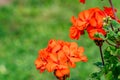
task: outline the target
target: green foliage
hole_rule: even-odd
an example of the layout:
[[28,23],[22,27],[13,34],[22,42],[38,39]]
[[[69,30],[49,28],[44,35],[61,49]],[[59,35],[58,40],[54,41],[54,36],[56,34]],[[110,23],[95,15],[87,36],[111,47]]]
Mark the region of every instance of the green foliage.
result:
[[100,79],[101,77],[101,72],[96,72],[91,74],[91,78],[95,80],[102,80]]
[[120,70],[120,63],[118,57],[119,51],[118,53],[119,49],[118,48],[111,46],[110,46],[106,48],[104,52],[104,58],[105,64],[103,67],[102,63],[99,62],[95,63],[95,67],[96,66],[100,69],[99,72],[96,72],[91,75],[92,78],[97,80],[101,80],[101,77],[104,76],[105,76],[105,80],[119,80]]
[[120,53],[120,29],[119,31],[120,27],[120,23],[116,22],[118,21],[113,20],[108,17],[109,18],[107,18],[103,21],[105,22],[104,29],[105,29],[107,33],[105,37],[101,36],[103,35],[97,34],[96,35],[96,36],[101,38],[109,44],[109,45],[104,51],[104,59],[105,65],[101,64],[103,63],[98,62],[97,61],[94,65],[99,68],[99,71],[91,74],[91,77],[96,80],[103,80],[101,79],[103,75],[105,78],[105,80],[119,80],[120,78],[119,79],[120,73],[120,57],[119,59]]
[[[108,20],[107,24],[105,20],[105,24],[106,24],[108,25],[104,25],[104,29],[105,29],[107,33],[106,38],[104,38],[102,39],[110,41],[114,44],[119,43],[120,41],[120,29],[119,31],[120,25],[117,21],[110,19],[110,21]],[[110,18],[109,17],[107,18],[106,19],[106,20]],[[102,37],[101,36],[101,38],[102,38]]]
[[109,71],[106,75],[106,80],[114,80],[113,76],[112,71]]
[[102,62],[97,62],[93,64],[99,68],[103,68],[103,66]]

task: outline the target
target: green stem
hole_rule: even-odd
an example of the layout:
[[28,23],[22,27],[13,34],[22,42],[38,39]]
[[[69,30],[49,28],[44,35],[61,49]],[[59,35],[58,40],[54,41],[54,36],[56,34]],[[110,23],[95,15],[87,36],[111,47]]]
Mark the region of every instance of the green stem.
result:
[[102,51],[102,46],[104,41],[102,40],[94,40],[95,44],[99,47],[101,57],[103,66],[104,66],[104,59]]
[[112,23],[110,23],[110,26],[112,30],[113,32],[114,30]]
[[120,44],[112,44],[108,41],[106,39],[106,43],[110,45],[111,46],[113,46],[117,48],[120,48]]
[[102,51],[102,46],[99,46],[100,53],[102,61],[103,67],[104,65],[104,59]]
[[115,19],[116,20],[118,20],[115,12],[113,4],[112,5],[112,0],[109,0],[110,5],[112,9]]
[[117,47],[115,46],[117,45],[112,44],[107,40],[106,39],[106,43],[110,45],[111,46]]

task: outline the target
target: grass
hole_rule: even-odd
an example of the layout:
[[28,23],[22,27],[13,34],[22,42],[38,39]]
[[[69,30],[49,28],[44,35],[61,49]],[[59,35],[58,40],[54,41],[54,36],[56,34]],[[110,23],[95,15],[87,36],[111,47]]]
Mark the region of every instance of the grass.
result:
[[[97,0],[85,1],[88,3],[84,4],[86,5],[80,4],[78,0],[72,1],[74,0],[15,0],[8,5],[6,6],[1,6],[0,9],[0,80],[56,80],[52,73],[45,72],[41,74],[39,74],[39,70],[38,72],[35,67],[34,62],[38,55],[38,50],[45,47],[50,39],[57,39],[68,41],[73,41],[77,42],[80,46],[84,46],[85,48],[85,53],[88,57],[89,61],[86,63],[77,63],[77,64],[76,68],[72,69],[71,70],[71,75],[70,80],[88,80],[89,78],[90,73],[95,71],[98,70],[93,64],[94,62],[99,61],[100,61],[100,57],[98,49],[95,45],[94,42],[87,38],[87,34],[81,37],[81,39],[77,41],[75,40],[71,40],[68,35],[69,35],[69,29],[71,25],[70,20],[71,16],[77,16],[80,11],[93,7],[100,7],[104,5],[108,5],[106,1],[101,2]],[[118,14],[120,13],[120,9],[117,0],[114,0],[115,7],[118,8]]]

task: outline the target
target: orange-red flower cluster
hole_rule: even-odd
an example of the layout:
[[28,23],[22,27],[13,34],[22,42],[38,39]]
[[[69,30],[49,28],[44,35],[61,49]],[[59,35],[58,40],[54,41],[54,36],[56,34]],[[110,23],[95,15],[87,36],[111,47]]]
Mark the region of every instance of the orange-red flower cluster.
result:
[[104,9],[104,13],[105,12],[107,16],[109,16],[113,19],[115,19],[115,15],[114,15],[113,10],[114,10],[114,12],[117,12],[117,10],[115,9],[112,10],[112,8],[110,7],[106,7],[105,5]]
[[[106,16],[110,16],[113,20],[114,19],[120,23],[120,18],[119,20],[117,16],[115,16],[116,11],[117,13],[117,9],[114,8],[113,10],[111,7],[106,7],[105,5],[104,9],[104,13],[105,11]],[[113,11],[114,11],[114,12],[113,13]]]
[[92,8],[90,9],[89,9],[79,13],[78,18],[76,18],[73,16],[71,20],[72,22],[72,27],[70,29],[70,38],[75,39],[79,39],[80,35],[83,35],[85,30],[87,30],[88,33],[90,38],[93,40],[100,40],[100,38],[96,38],[94,35],[97,33],[101,33],[101,34],[105,35],[106,33],[103,28],[103,18],[107,15],[105,15],[104,11],[100,10],[102,9],[96,8]]
[[77,62],[81,61],[85,62],[87,61],[87,57],[83,54],[84,50],[84,48],[82,47],[78,47],[77,43],[73,42],[65,42],[60,40],[56,41],[58,40],[50,40],[48,44],[47,48],[45,48],[39,51],[39,53],[38,57],[35,62],[36,68],[40,70],[40,72],[44,72],[46,69],[49,73],[50,72],[54,71],[56,77],[60,77],[58,78],[65,76],[65,75],[69,75],[70,72],[69,67],[73,67],[71,68],[75,67],[75,62]]
[[[103,18],[106,18],[104,17],[109,16],[113,19],[115,19],[115,17],[113,11],[111,7],[104,7],[104,10],[102,10],[98,8],[92,8],[79,13],[78,18],[75,18],[74,15],[71,19],[72,23],[72,27],[70,29],[70,38],[73,39],[79,39],[80,36],[83,35],[85,30],[87,30],[88,33],[90,38],[93,40],[101,40],[101,38],[99,38],[95,37],[96,32],[97,33],[101,33],[102,35],[106,35],[106,33],[104,29],[103,28]],[[116,9],[113,10],[116,12]],[[119,22],[120,20],[116,20]]]
[[84,4],[85,2],[85,0],[79,0],[80,2]]
[[[76,39],[78,40],[81,35],[83,35],[85,30],[87,31],[90,38],[90,39],[95,40],[101,40],[101,38],[95,37],[95,34],[98,33],[102,34],[104,37],[106,34],[106,33],[104,29],[103,28],[103,18],[107,18],[105,17],[110,16],[111,18],[116,20],[115,16],[111,7],[104,7],[104,10],[102,10],[98,8],[92,8],[79,13],[78,18],[75,18],[74,15],[71,19],[72,25],[70,29],[70,38],[72,39]],[[117,17],[117,20],[120,24],[120,21]],[[114,9],[115,12],[118,10]]]

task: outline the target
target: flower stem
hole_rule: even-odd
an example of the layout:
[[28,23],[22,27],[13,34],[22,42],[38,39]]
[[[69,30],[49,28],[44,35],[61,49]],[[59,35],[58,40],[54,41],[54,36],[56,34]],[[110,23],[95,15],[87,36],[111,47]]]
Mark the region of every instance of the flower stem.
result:
[[102,46],[104,41],[102,40],[94,40],[95,44],[99,47],[101,57],[103,66],[104,66],[104,60],[102,50]]
[[63,80],[66,80],[66,76],[67,75],[63,76]]
[[113,32],[114,30],[112,23],[110,23],[110,26],[112,30]]
[[63,77],[57,78],[60,80],[66,80],[67,76],[65,74]]
[[118,20],[115,12],[113,4],[112,5],[112,0],[109,0],[110,5],[112,9],[115,19],[116,20]]
[[104,60],[102,50],[102,46],[99,46],[100,53],[102,61],[103,67],[104,65]]

